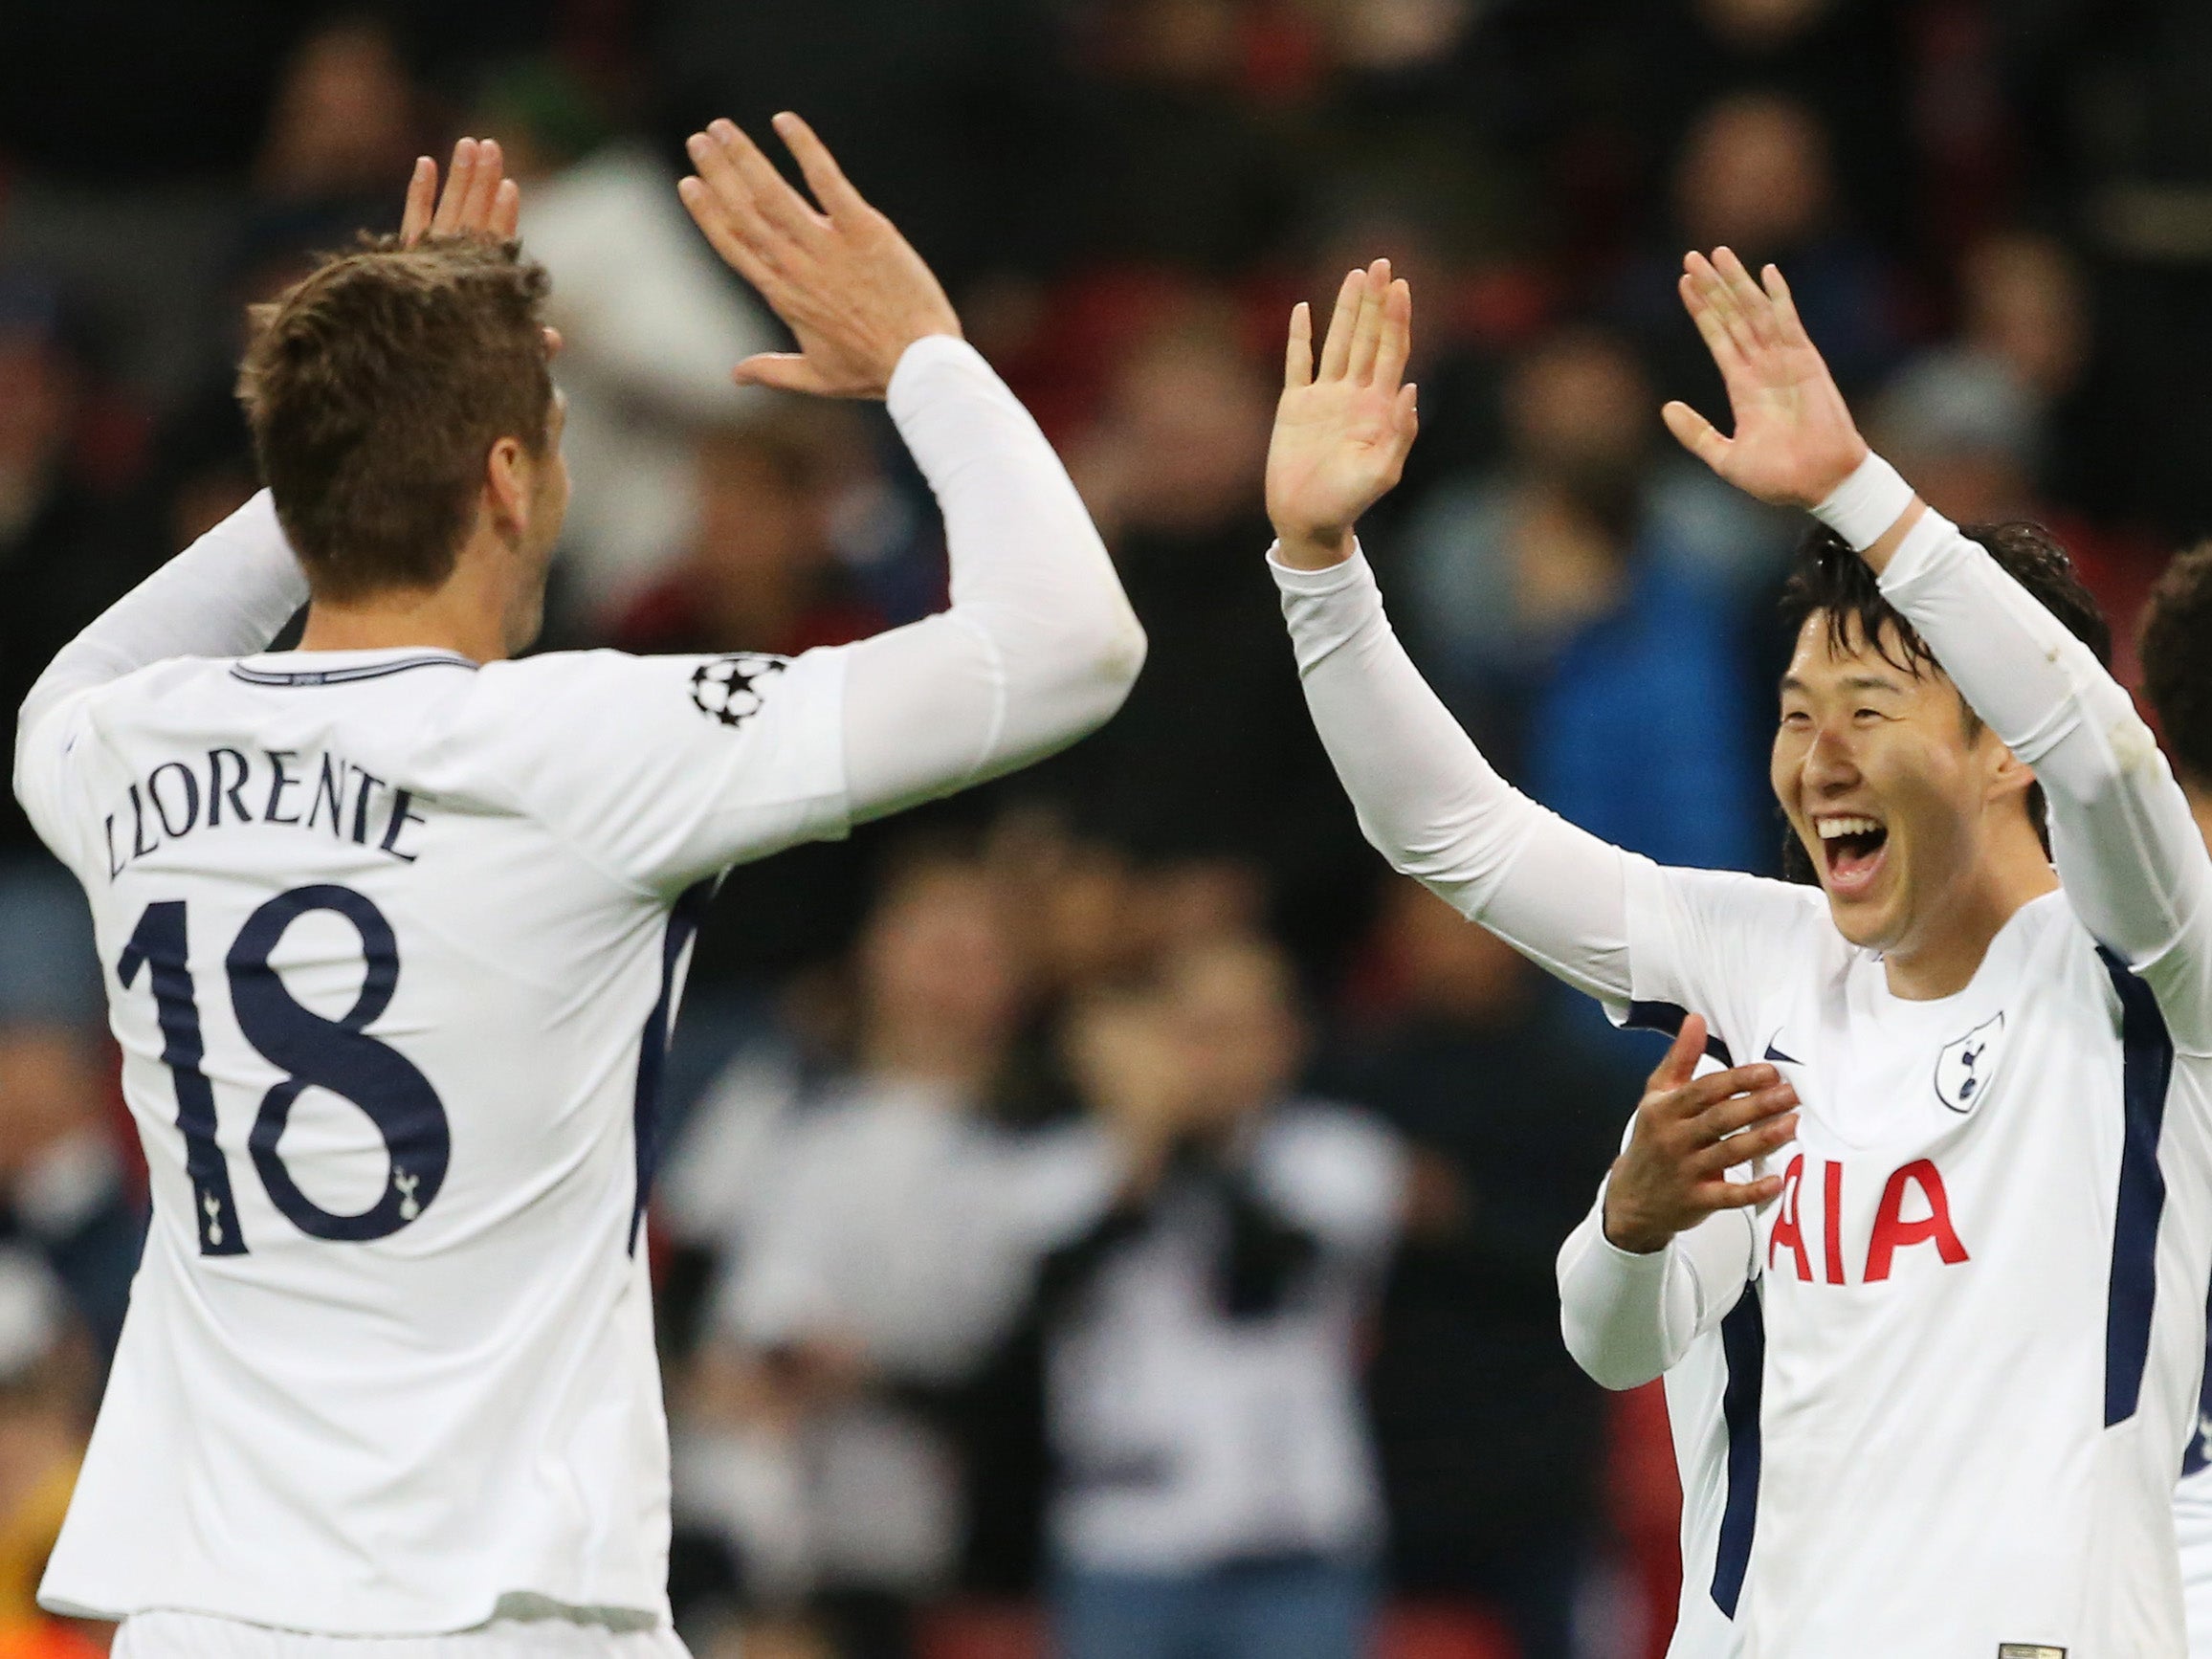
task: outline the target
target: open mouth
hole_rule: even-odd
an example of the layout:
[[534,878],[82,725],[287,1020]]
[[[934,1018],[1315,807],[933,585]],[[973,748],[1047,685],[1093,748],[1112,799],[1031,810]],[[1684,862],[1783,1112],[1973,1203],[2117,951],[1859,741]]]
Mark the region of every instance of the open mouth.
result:
[[1872,883],[1883,862],[1888,837],[1888,828],[1878,820],[1863,814],[1836,814],[1817,818],[1814,825],[1823,848],[1830,890],[1847,896],[1862,892]]

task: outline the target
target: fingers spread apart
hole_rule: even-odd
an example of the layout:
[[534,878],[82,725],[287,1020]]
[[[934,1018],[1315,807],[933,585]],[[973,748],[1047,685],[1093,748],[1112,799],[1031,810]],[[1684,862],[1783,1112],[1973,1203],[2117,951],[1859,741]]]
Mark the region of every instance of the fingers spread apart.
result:
[[503,177],[503,156],[498,142],[463,137],[455,144],[442,193],[438,192],[438,169],[431,157],[418,158],[409,182],[401,227],[402,245],[411,246],[426,236],[485,236],[503,241],[516,235],[520,212],[520,190],[515,181]]
[[1351,271],[1341,284],[1320,357],[1317,378],[1398,391],[1410,350],[1411,290],[1404,280],[1392,278],[1389,259],[1382,258],[1363,270]]
[[793,112],[785,112],[774,117],[774,127],[797,162],[811,191],[832,222],[868,211],[868,203],[847,178],[830,150],[805,121]]

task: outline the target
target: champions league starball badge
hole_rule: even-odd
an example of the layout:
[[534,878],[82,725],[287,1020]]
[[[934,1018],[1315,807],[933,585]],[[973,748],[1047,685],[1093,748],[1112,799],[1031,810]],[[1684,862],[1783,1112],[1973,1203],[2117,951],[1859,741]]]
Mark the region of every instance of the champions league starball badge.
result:
[[704,662],[691,675],[691,696],[697,708],[728,727],[740,727],[763,707],[764,683],[788,666],[785,658],[759,653],[740,653]]

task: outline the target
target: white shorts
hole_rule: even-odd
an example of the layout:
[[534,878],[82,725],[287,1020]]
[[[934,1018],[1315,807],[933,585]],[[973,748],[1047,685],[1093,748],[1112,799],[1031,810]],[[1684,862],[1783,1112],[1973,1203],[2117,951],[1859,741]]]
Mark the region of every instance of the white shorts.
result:
[[289,1631],[210,1615],[156,1610],[129,1617],[118,1628],[110,1659],[689,1659],[687,1648],[672,1628],[622,1631],[557,1619],[500,1619],[470,1630],[428,1636],[348,1636]]

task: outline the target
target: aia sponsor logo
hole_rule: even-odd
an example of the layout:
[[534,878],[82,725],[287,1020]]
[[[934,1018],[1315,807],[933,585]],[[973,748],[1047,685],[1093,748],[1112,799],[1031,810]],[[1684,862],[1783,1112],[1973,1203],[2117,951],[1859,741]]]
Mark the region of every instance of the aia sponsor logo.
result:
[[1948,1196],[1940,1172],[1932,1160],[1915,1160],[1889,1173],[1884,1181],[1864,1254],[1847,1256],[1843,1239],[1847,1183],[1869,1180],[1861,1167],[1848,1177],[1843,1161],[1821,1160],[1818,1166],[1818,1201],[1809,1190],[1807,1159],[1801,1152],[1788,1163],[1768,1246],[1768,1272],[1793,1270],[1798,1280],[1839,1285],[1887,1281],[1902,1251],[1931,1247],[1941,1263],[1953,1266],[1969,1260],[1968,1251],[1954,1225]]

